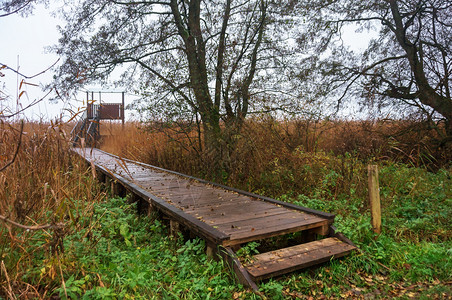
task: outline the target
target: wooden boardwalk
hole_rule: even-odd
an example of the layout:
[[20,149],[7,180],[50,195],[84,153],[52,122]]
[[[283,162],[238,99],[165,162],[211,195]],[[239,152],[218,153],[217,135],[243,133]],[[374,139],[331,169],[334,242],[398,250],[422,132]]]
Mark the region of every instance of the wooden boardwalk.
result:
[[[114,188],[123,188],[152,208],[161,212],[170,218],[174,227],[182,226],[205,240],[210,254],[217,252],[234,267],[240,281],[256,289],[255,281],[282,274],[327,261],[334,257],[346,255],[356,247],[341,234],[336,233],[332,225],[335,215],[283,202],[216,184],[192,177],[134,161],[123,159],[97,149],[91,148],[83,149],[77,148],[73,150],[82,156],[108,180],[112,182]],[[256,255],[254,261],[243,267],[237,259],[234,251],[247,242],[261,240],[296,232],[303,232],[299,245]],[[318,236],[327,238],[316,240]]]

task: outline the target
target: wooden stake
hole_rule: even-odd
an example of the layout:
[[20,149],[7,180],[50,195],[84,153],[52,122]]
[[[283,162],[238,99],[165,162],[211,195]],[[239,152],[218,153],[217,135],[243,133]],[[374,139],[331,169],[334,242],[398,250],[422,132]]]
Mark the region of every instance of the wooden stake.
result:
[[208,242],[206,242],[206,254],[209,259],[215,259],[215,249],[216,249],[215,245],[212,244]]
[[371,222],[373,229],[374,233],[381,234],[381,214],[379,186],[378,169],[377,165],[368,165],[368,179],[369,197],[371,213]]
[[177,221],[170,219],[170,234],[173,238],[177,238],[180,230],[180,225]]

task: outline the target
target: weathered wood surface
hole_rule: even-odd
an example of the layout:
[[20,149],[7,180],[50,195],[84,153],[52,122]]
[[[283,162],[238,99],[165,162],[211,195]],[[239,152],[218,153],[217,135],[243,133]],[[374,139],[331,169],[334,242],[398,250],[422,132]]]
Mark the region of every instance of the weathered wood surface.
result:
[[371,213],[371,222],[373,230],[376,234],[381,234],[381,215],[380,196],[380,192],[378,174],[378,165],[368,165],[368,180],[369,198]]
[[136,194],[167,214],[176,221],[193,230],[207,240],[223,246],[230,246],[283,234],[312,229],[318,229],[317,233],[326,234],[328,230],[328,225],[333,222],[334,215],[280,202],[275,200],[215,184],[174,172],[117,157],[97,149],[82,149],[78,148],[74,150],[108,176],[113,177],[131,192]]
[[308,267],[317,264],[328,261],[333,258],[337,258],[343,256],[356,249],[357,248],[336,238],[333,237],[278,250],[256,255],[253,257],[253,261],[245,266],[248,271],[254,280],[260,280]]

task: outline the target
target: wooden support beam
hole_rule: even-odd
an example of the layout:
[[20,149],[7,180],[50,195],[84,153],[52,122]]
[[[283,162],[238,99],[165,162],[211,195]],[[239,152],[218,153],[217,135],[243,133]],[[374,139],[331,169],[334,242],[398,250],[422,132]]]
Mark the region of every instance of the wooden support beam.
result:
[[217,245],[212,243],[208,241],[206,241],[206,254],[209,259],[218,260],[218,247]]
[[173,238],[177,238],[180,231],[180,224],[176,221],[172,219],[170,219],[170,234]]
[[148,217],[152,216],[153,214],[157,212],[157,211],[152,204],[152,203],[145,202],[147,203],[147,208],[146,213]]
[[315,240],[316,240],[316,238],[317,234],[315,230],[310,230],[306,231],[303,231],[301,234],[300,242],[302,243],[306,243],[311,242]]
[[129,192],[127,195],[127,199],[129,204],[138,202],[140,198],[134,193]]
[[98,170],[96,172],[97,177],[99,181],[99,182],[104,183],[105,181],[105,177],[106,177],[104,173]]
[[369,198],[371,213],[371,222],[373,230],[376,234],[381,234],[381,212],[379,187],[378,170],[378,165],[368,165],[368,178]]
[[110,185],[111,193],[113,196],[118,196],[119,194],[119,186],[116,180],[115,181],[114,179],[110,181]]
[[254,292],[260,294],[258,287],[251,277],[248,272],[245,268],[240,262],[235,253],[231,248],[225,247],[220,250],[220,254],[223,258],[223,259],[230,267],[235,274],[239,282],[240,283],[253,289]]

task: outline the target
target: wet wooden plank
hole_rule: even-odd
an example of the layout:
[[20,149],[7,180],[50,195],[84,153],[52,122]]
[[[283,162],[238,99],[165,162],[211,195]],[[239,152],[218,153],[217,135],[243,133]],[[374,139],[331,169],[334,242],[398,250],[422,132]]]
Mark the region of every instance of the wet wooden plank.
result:
[[210,213],[209,214],[205,213],[201,214],[197,213],[191,213],[195,216],[207,223],[213,225],[211,226],[216,226],[220,224],[227,223],[234,221],[238,221],[256,218],[260,215],[262,216],[279,214],[287,212],[283,209],[281,210],[275,209],[270,210],[266,210],[259,213],[242,214],[238,214],[233,212],[226,214],[222,212],[217,210]]
[[218,225],[217,228],[222,231],[229,234],[234,235],[242,233],[246,233],[251,232],[251,233],[269,229],[272,230],[277,230],[281,227],[285,227],[289,224],[300,224],[305,225],[318,222],[322,220],[315,216],[306,214],[302,215],[299,213],[288,211],[282,214],[275,215],[241,221],[232,222],[224,224]]
[[227,223],[219,224],[218,226],[221,230],[225,229],[228,233],[237,233],[242,231],[246,231],[266,228],[271,227],[277,228],[279,224],[282,225],[290,223],[307,222],[311,220],[317,223],[318,218],[314,216],[310,215],[301,215],[300,213],[289,211],[287,211],[279,214],[269,215],[262,216],[262,217],[246,219],[241,221],[232,221]]
[[263,263],[284,258],[288,258],[301,253],[306,253],[314,251],[320,248],[323,248],[333,246],[337,244],[342,244],[343,242],[336,238],[328,238],[317,241],[311,242],[290,247],[264,253],[258,254],[253,257],[253,264]]
[[[89,151],[94,159],[107,168],[109,173],[117,170],[125,180],[133,176],[132,172],[139,172],[143,177],[136,180],[130,180],[135,184],[167,205],[172,206],[197,220],[217,229],[222,229],[227,232],[238,241],[254,240],[258,237],[267,237],[292,232],[296,229],[314,228],[315,225],[322,227],[324,223],[313,220],[309,224],[305,222],[304,209],[299,207],[280,202],[270,202],[267,198],[220,185],[215,184],[199,179],[141,163],[115,157],[100,150]],[[269,214],[267,212],[279,207],[288,210],[288,212],[275,212]],[[257,215],[250,215],[251,212],[262,212]],[[212,221],[219,219],[217,224],[212,225]],[[285,215],[287,218],[275,217],[278,215]],[[149,177],[144,176],[149,170]],[[232,224],[239,221],[238,225]],[[247,215],[246,219],[241,215]]]
[[311,229],[318,228],[323,231],[328,228],[328,220],[324,220],[320,219],[322,221],[315,222],[311,222],[303,220],[293,223],[288,223],[280,225],[276,228],[274,227],[260,228],[253,230],[250,229],[236,233],[230,235],[230,240],[222,242],[224,246],[230,246],[272,237]]
[[207,215],[212,213],[216,214],[216,212],[220,211],[223,213],[229,213],[233,212],[237,214],[243,211],[248,210],[261,208],[262,204],[256,201],[253,201],[249,199],[242,199],[234,201],[224,201],[217,204],[209,204],[201,206],[193,205],[188,205],[184,210],[185,212],[190,213],[194,213],[205,214]]
[[[229,236],[192,216],[185,213],[178,208],[157,197],[134,183],[117,174],[114,174],[118,182],[119,182],[131,192],[143,199],[151,203],[156,208],[164,213],[176,221],[182,224],[203,238],[218,244],[222,244],[222,241],[229,239]],[[112,176],[111,172],[99,164],[96,164],[96,168],[108,176]],[[84,158],[89,162],[89,158]]]
[[[242,190],[211,182],[198,178],[191,176],[186,175],[181,173],[161,168],[140,162],[136,162],[128,159],[124,159],[124,161],[135,163],[141,166],[151,168],[152,170],[161,171],[176,175],[181,177],[186,178],[218,188],[222,188],[226,190],[234,192],[247,196],[265,201],[274,204],[283,206],[292,209],[302,211],[316,215],[330,220],[330,224],[333,223],[335,215],[333,214],[300,206],[293,204],[277,200],[264,196],[256,194]],[[114,156],[101,150],[96,149],[96,151],[104,154]]]
[[218,211],[216,214],[204,216],[205,221],[211,222],[211,224],[218,225],[231,222],[247,220],[257,218],[285,213],[287,209],[276,207],[268,209],[269,208],[260,209],[251,212],[247,212],[243,214],[225,214]]
[[253,262],[245,266],[248,271],[254,280],[259,280],[283,274],[315,265],[320,263],[329,261],[333,257],[337,258],[345,255],[356,248],[335,238],[329,238],[291,247],[274,251],[267,253],[255,255],[253,259]]

